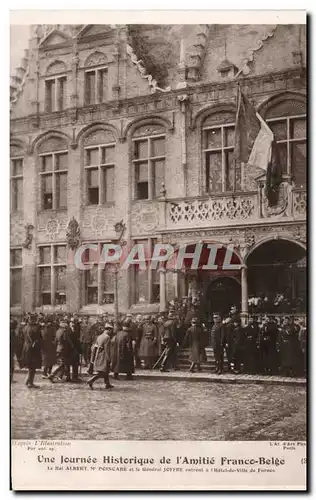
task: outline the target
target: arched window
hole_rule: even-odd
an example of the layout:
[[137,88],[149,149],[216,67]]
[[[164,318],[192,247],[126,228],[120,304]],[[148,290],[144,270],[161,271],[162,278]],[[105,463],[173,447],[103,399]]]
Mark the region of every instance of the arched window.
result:
[[40,185],[41,201],[40,205],[42,210],[48,210],[63,209],[67,208],[67,184],[68,162],[68,145],[63,139],[56,137],[49,138],[40,145],[37,150],[39,165]]
[[12,212],[20,211],[23,210],[23,157],[24,155],[22,150],[14,146],[11,146],[10,151],[10,159],[11,167],[10,171],[11,191],[11,208]]
[[264,116],[269,126],[273,132],[278,145],[278,149],[282,168],[282,173],[291,177],[296,187],[304,187],[306,184],[306,108],[303,102],[293,100],[288,98],[268,108]]
[[108,101],[108,76],[107,59],[104,53],[99,52],[95,52],[88,57],[85,62],[85,84],[84,100],[86,105],[90,105],[102,103]]
[[48,112],[60,111],[66,108],[66,84],[67,80],[66,71],[67,73],[66,65],[60,61],[56,61],[50,65],[47,69],[45,79],[45,111]]
[[101,205],[107,203],[113,203],[115,198],[115,138],[111,132],[103,130],[98,130],[88,135],[84,140],[84,150],[85,188],[85,204],[90,205]]
[[133,157],[134,194],[133,198],[138,200],[145,199],[153,199],[160,196],[160,190],[165,178],[166,141],[165,129],[162,125],[150,125],[137,128],[132,136]]
[[241,190],[241,176],[240,167],[236,167],[236,182],[235,187],[233,178],[234,174],[233,163],[233,158],[235,130],[235,116],[233,112],[225,111],[220,111],[210,115],[202,122],[202,150],[204,167],[205,183],[205,191],[211,193],[230,191],[234,189]]

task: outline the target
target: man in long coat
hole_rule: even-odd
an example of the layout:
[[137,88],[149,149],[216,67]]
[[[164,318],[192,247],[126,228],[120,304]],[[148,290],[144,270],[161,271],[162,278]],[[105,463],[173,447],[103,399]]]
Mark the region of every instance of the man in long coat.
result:
[[83,359],[86,367],[87,366],[88,366],[90,361],[91,355],[91,347],[93,343],[94,339],[93,337],[92,339],[92,334],[93,330],[91,329],[91,325],[89,324],[89,320],[87,316],[85,316],[81,324],[80,333],[80,339],[82,351]]
[[70,321],[69,330],[69,334],[72,345],[71,353],[70,358],[70,365],[72,369],[72,375],[71,382],[79,382],[79,371],[81,351],[80,336],[80,325],[76,317],[72,317]]
[[259,334],[259,328],[258,324],[253,316],[249,316],[248,324],[243,328],[244,334],[244,355],[243,360],[246,373],[254,374],[258,368],[258,351],[257,346]]
[[276,344],[278,335],[278,328],[276,323],[272,321],[267,315],[263,320],[262,326],[259,333],[260,357],[261,370],[265,373],[270,374],[276,373],[278,369]]
[[41,368],[42,364],[41,347],[42,347],[41,328],[37,320],[36,314],[31,314],[29,323],[26,327],[25,334],[25,338],[23,352],[23,365],[28,368],[28,375],[25,383],[28,388],[34,388],[38,387],[34,384],[34,381],[36,370]]
[[146,317],[143,327],[143,331],[138,356],[139,354],[139,358],[143,360],[145,369],[151,369],[153,365],[155,359],[157,355],[157,330],[156,326],[153,321],[151,317]]
[[47,377],[52,371],[53,366],[56,364],[56,346],[55,341],[56,331],[56,327],[51,316],[47,316],[45,324],[42,328],[41,335],[42,333],[42,338],[43,370],[43,378],[47,378]]
[[113,339],[113,348],[112,369],[114,374],[114,378],[118,380],[119,373],[125,373],[128,380],[132,380],[132,375],[134,372],[134,360],[133,343],[130,325],[129,323],[123,323],[122,330],[119,331]]
[[14,368],[14,356],[16,352],[16,341],[17,337],[16,335],[17,321],[12,318],[10,318],[10,381],[12,382],[13,378]]
[[88,371],[91,375],[93,371],[98,372],[90,378],[87,383],[92,391],[93,388],[93,384],[98,378],[103,378],[105,385],[105,389],[110,389],[114,386],[110,384],[109,379],[109,374],[111,366],[111,340],[113,333],[113,326],[106,322],[103,333],[98,336],[95,343],[92,347],[91,355],[91,359]]
[[294,327],[290,323],[290,317],[284,317],[283,324],[280,330],[279,336],[280,358],[281,364],[280,368],[283,375],[290,376],[294,375],[298,357],[300,352],[299,347],[299,343],[298,336]]
[[184,341],[184,345],[189,345],[191,351],[190,356],[191,365],[189,369],[190,372],[194,373],[195,366],[197,366],[198,371],[201,371],[201,362],[206,362],[205,344],[204,331],[201,327],[197,318],[193,317],[191,321],[191,327],[189,327],[186,333]]
[[211,345],[213,350],[215,361],[215,373],[221,374],[223,371],[224,347],[225,337],[225,330],[220,316],[218,313],[214,313],[213,318],[213,325],[211,329]]
[[163,337],[164,353],[163,358],[161,364],[160,371],[167,371],[167,367],[169,363],[174,369],[176,368],[177,354],[176,347],[177,349],[177,328],[176,319],[173,313],[169,311],[168,320],[165,322],[164,327]]

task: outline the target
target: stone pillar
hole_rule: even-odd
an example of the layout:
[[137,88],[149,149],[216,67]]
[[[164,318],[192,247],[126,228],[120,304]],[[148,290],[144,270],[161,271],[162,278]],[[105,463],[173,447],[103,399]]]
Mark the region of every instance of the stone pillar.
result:
[[244,264],[241,269],[241,319],[243,327],[246,323],[248,316],[248,289],[247,272],[247,268]]
[[166,309],[166,270],[164,269],[160,269],[159,274],[160,272],[160,312],[164,312]]

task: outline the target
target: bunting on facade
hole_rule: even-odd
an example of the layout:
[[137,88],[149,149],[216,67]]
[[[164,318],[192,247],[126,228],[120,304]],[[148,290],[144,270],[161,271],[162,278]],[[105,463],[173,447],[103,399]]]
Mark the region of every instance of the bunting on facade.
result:
[[268,198],[269,206],[276,205],[278,200],[278,188],[281,182],[281,167],[276,142],[272,131],[247,98],[238,84],[237,99],[236,124],[234,158],[236,162],[242,162],[247,165],[253,165],[260,168],[266,172],[266,185],[265,194]]

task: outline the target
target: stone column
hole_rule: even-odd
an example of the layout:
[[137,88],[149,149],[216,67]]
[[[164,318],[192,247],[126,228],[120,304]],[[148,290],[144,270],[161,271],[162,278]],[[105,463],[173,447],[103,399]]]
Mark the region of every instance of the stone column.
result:
[[241,269],[241,317],[242,325],[245,325],[248,317],[248,291],[247,270],[247,266],[243,265]]
[[166,270],[164,269],[162,269],[159,271],[160,275],[160,312],[164,312],[166,309]]

